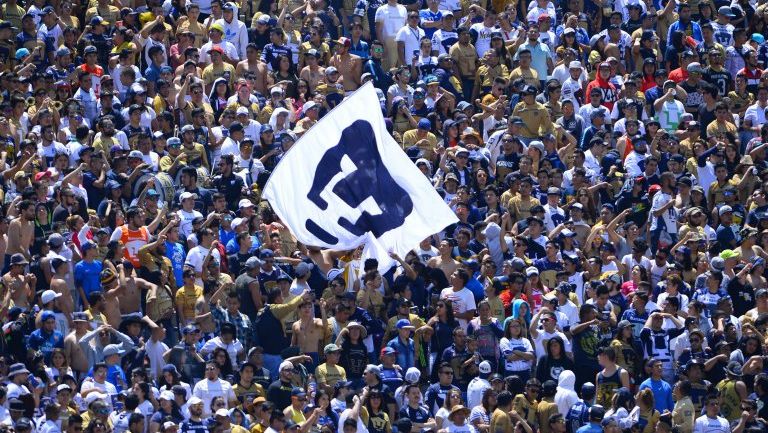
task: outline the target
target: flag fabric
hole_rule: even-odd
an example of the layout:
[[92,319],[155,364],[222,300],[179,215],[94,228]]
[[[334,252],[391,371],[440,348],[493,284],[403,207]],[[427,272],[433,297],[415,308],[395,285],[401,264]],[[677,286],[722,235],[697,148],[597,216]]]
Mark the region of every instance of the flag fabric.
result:
[[364,243],[363,258],[379,259],[379,270],[387,270],[393,262],[387,253],[395,252],[402,257],[422,240],[456,222],[457,218],[428,181],[388,133],[374,87],[369,82],[346,99],[305,133],[283,157],[273,172],[263,190],[263,194],[282,221],[302,244],[340,250],[353,249]]

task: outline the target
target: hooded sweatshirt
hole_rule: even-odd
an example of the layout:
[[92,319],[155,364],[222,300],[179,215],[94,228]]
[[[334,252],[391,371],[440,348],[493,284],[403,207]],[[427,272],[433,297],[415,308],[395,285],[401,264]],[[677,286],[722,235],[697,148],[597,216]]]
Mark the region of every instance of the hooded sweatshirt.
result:
[[501,234],[501,227],[497,224],[490,221],[482,233],[486,236],[486,243],[488,246],[489,253],[497,267],[497,275],[501,275],[501,271],[504,258],[504,254],[501,250],[499,242],[499,237]]
[[588,96],[593,88],[600,88],[602,95],[602,105],[608,108],[608,110],[612,110],[614,104],[618,98],[618,93],[615,85],[606,80],[603,79],[598,72],[595,79],[589,83],[584,94]]
[[233,44],[237,50],[240,59],[246,59],[246,47],[248,43],[248,35],[246,26],[238,18],[238,8],[234,9],[232,22],[227,22],[223,17],[215,22],[221,24],[224,29],[223,39]]
[[575,380],[575,376],[573,372],[569,370],[565,370],[559,375],[558,382],[557,392],[555,396],[555,403],[557,404],[559,413],[565,417],[573,405],[579,401],[578,396],[574,389]]

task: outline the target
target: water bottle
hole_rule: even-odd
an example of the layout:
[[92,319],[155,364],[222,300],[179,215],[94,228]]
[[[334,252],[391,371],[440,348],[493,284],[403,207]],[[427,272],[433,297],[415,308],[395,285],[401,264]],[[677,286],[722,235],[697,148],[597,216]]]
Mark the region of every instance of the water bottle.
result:
[[315,395],[315,392],[317,388],[317,386],[314,375],[309,373],[308,378],[308,399],[313,400]]

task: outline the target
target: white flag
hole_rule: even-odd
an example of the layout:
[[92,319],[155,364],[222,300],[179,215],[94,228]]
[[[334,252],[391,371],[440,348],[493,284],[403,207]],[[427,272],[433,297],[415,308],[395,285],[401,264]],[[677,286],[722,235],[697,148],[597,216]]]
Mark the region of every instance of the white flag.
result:
[[365,243],[363,258],[373,257],[379,260],[379,270],[386,270],[393,262],[386,253],[395,252],[403,257],[423,239],[459,220],[437,193],[428,180],[413,163],[386,130],[377,95],[372,85],[368,83],[332,110],[299,139],[276,167],[264,188],[263,194],[282,221],[302,244],[340,250],[352,249]]

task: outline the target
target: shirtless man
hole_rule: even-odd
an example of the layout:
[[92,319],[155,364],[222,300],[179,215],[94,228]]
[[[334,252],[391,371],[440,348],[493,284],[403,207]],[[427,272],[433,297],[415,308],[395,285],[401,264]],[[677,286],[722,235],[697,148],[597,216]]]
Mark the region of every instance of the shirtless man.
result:
[[11,220],[8,216],[4,218],[0,219],[0,257],[4,257],[7,249],[8,236],[7,236],[9,225]]
[[430,259],[427,263],[427,266],[431,268],[439,268],[444,274],[447,281],[450,281],[450,276],[458,267],[458,262],[451,256],[453,248],[449,240],[444,240],[439,243],[438,249],[439,255]]
[[65,278],[69,271],[69,263],[59,258],[50,259],[51,268],[53,273],[50,283],[50,289],[59,295],[55,301],[55,306],[67,318],[70,329],[74,324],[72,318],[72,314],[74,310],[74,301]]
[[321,314],[321,319],[314,318],[314,303],[307,301],[299,305],[299,320],[293,323],[292,327],[293,333],[291,346],[299,346],[301,352],[313,358],[313,366],[319,365],[319,353],[325,342],[329,338],[331,334],[328,324],[326,308],[326,301],[321,298],[318,302]]
[[755,255],[767,260],[768,260],[768,253],[756,244],[758,234],[757,230],[751,227],[742,228],[742,244],[734,250],[740,255],[740,262],[749,263]]
[[122,289],[122,293],[120,297],[120,302],[119,309],[122,316],[134,313],[142,313],[141,308],[141,295],[144,290],[150,291],[155,289],[155,285],[143,279],[135,276],[135,272],[132,266],[129,265],[128,267],[118,266],[119,284]]
[[7,245],[5,253],[5,267],[4,272],[6,271],[12,255],[18,253],[23,255],[28,260],[32,259],[28,251],[34,238],[34,227],[35,207],[33,202],[29,200],[22,200],[18,206],[18,212],[19,216],[11,221],[8,228],[7,241]]
[[202,333],[202,335],[206,340],[213,339],[216,328],[214,320],[211,313],[209,305],[210,299],[213,294],[210,290],[207,294],[204,290],[203,296],[200,296],[197,300],[195,306],[195,321]]
[[[111,269],[107,268],[101,273],[101,282],[104,295],[103,310],[102,312],[106,318],[108,324],[114,328],[118,328],[122,320],[121,313],[121,300],[124,296],[124,287],[119,282],[118,278]],[[117,267],[122,269],[122,263]]]
[[246,59],[243,60],[237,63],[235,70],[235,79],[237,79],[245,77],[246,73],[250,72],[256,75],[255,86],[255,90],[263,94],[267,94],[268,82],[268,73],[266,65],[259,60],[259,51],[256,44],[251,43],[246,46]]
[[77,312],[73,316],[74,327],[64,339],[64,349],[66,357],[70,361],[70,365],[77,374],[86,374],[89,368],[89,364],[86,356],[79,342],[91,329],[85,313]]
[[36,278],[34,274],[29,274],[25,275],[25,268],[29,263],[23,254],[17,253],[11,256],[10,260],[8,273],[2,276],[2,282],[5,289],[10,291],[10,298],[13,302],[14,306],[21,308],[25,311],[30,311],[31,307],[30,302],[34,295],[33,289],[36,283]]
[[336,67],[340,74],[339,81],[343,84],[345,92],[351,92],[357,89],[361,84],[360,80],[362,64],[360,57],[349,53],[349,49],[351,46],[351,40],[342,36],[338,41],[336,54],[330,59],[330,65]]
[[310,49],[304,57],[306,60],[306,66],[303,67],[300,73],[300,77],[308,82],[309,90],[313,92],[321,81],[325,78],[325,68],[319,65],[319,53],[314,49]]

